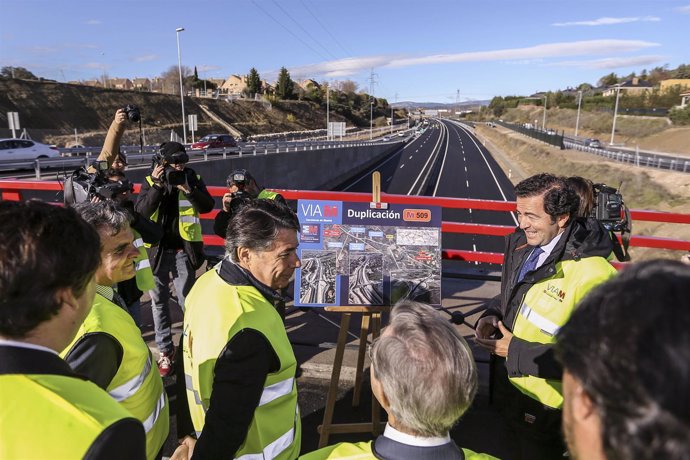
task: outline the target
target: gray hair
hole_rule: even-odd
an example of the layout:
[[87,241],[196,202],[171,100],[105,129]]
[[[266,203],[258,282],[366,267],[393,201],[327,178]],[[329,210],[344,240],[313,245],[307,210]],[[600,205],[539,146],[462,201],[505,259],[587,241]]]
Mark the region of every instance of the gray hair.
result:
[[423,437],[445,436],[472,403],[477,390],[477,372],[472,353],[467,343],[452,325],[446,321],[431,306],[403,299],[392,310],[388,334],[379,338],[374,344],[372,350],[372,370],[381,384],[390,405],[389,410],[404,427]]
[[289,207],[274,200],[254,200],[242,208],[229,222],[225,246],[227,254],[233,262],[239,262],[237,251],[238,247],[245,247],[257,251],[270,250],[273,246],[276,237],[280,230],[286,229],[299,231],[299,222],[296,215]]
[[104,231],[107,235],[112,236],[116,235],[127,226],[131,225],[133,218],[132,214],[126,209],[110,200],[104,200],[96,203],[88,202],[82,202],[73,207],[82,218],[100,232]]

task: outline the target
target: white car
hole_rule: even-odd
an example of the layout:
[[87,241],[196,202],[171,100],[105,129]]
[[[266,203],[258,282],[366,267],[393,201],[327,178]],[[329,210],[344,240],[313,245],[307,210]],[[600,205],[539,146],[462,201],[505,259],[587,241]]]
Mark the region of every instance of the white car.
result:
[[60,157],[60,153],[57,147],[47,145],[30,140],[20,139],[0,139],[0,160],[5,161],[11,161],[13,160],[20,161]]

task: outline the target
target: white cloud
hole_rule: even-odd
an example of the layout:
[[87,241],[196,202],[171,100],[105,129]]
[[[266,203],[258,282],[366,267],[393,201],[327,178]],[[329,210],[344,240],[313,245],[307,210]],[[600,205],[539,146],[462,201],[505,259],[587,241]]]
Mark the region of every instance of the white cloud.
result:
[[673,10],[682,14],[690,14],[690,5],[686,5],[688,6],[678,7]]
[[340,59],[311,65],[290,68],[291,74],[314,75],[321,75],[327,78],[339,78],[351,76],[371,68],[402,68],[415,66],[464,62],[508,61],[521,61],[542,60],[546,58],[560,58],[570,56],[582,56],[616,54],[637,51],[652,47],[661,46],[657,43],[638,40],[628,40],[607,39],[543,44],[530,47],[485,51],[435,55],[416,57],[392,56],[376,56]]
[[200,72],[209,72],[219,70],[222,68],[220,66],[210,65],[200,65],[202,66],[198,66],[197,70]]
[[159,59],[159,56],[154,54],[148,54],[150,55],[137,56],[133,58],[133,61],[138,62],[146,62],[153,61]]
[[655,55],[646,55],[644,56],[604,58],[592,60],[572,61],[564,61],[547,64],[547,66],[553,66],[576,67],[592,69],[614,69],[650,65],[667,61],[669,56]]
[[563,27],[564,26],[594,26],[611,25],[636,22],[657,22],[661,20],[659,17],[649,16],[643,17],[622,17],[618,18],[608,17],[604,17],[593,20],[568,22],[556,23],[550,24],[553,26]]
[[83,24],[88,25],[94,26],[96,25],[100,25],[102,22],[100,20],[92,19],[87,21]]

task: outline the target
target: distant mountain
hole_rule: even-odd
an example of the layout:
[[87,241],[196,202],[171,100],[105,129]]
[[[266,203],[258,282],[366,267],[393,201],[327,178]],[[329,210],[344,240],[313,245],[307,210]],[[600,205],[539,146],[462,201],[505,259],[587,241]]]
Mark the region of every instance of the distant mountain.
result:
[[447,110],[456,109],[466,110],[479,105],[488,106],[491,100],[476,100],[474,101],[464,101],[456,103],[418,102],[407,101],[391,103],[390,106],[397,108],[420,109],[449,109]]

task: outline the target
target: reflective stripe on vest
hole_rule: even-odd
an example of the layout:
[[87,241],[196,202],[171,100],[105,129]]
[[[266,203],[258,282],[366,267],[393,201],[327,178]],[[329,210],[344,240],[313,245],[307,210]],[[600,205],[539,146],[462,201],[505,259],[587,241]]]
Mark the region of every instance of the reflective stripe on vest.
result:
[[132,396],[140,389],[143,384],[145,379],[150,371],[152,366],[152,358],[150,354],[145,365],[140,374],[121,385],[115,388],[108,390],[108,393],[118,402],[122,401]]
[[235,456],[244,460],[255,459],[266,459],[293,460],[299,455],[301,439],[301,422],[298,415],[297,394],[295,380],[296,361],[281,319],[274,307],[253,286],[231,286],[221,279],[216,271],[212,270],[202,275],[196,282],[186,299],[183,333],[183,352],[188,405],[195,431],[202,436],[206,413],[210,403],[214,377],[213,371],[220,352],[237,333],[243,330],[255,330],[264,336],[276,354],[280,367],[277,371],[267,375],[259,402],[256,408],[244,441]]
[[133,245],[138,249],[139,253],[138,257],[135,260],[135,272],[136,282],[138,289],[145,292],[154,288],[155,284],[153,274],[145,245],[141,236],[135,229],[131,229],[134,235]]
[[257,199],[266,199],[275,200],[278,195],[278,193],[271,191],[266,190],[264,189],[258,194]]
[[121,345],[123,352],[122,360],[115,375],[105,390],[136,418],[144,424],[149,424],[146,428],[146,451],[148,459],[154,459],[167,439],[169,428],[169,407],[163,383],[157,368],[152,364],[153,360],[150,350],[142,338],[140,330],[127,312],[101,295],[97,293],[92,309],[80,328],[74,340],[60,355],[64,358],[78,341],[87,334],[104,333],[114,338]]
[[551,336],[555,336],[561,327],[544,317],[540,315],[525,304],[523,304],[520,310],[520,314],[528,321],[537,327],[543,332]]
[[167,404],[167,398],[165,393],[162,393],[156,404],[156,405],[152,412],[142,423],[147,434],[153,427],[161,414],[164,410]]
[[291,393],[294,385],[294,378],[289,378],[264,388],[262,395],[260,399],[259,406],[262,406],[280,397],[285,396]]
[[[553,344],[558,331],[568,320],[579,301],[595,286],[615,275],[616,271],[603,257],[588,257],[577,260],[567,260],[556,263],[556,273],[550,277],[537,281],[527,292],[515,320],[512,333],[517,337],[528,342],[546,344]],[[523,393],[547,406],[558,409],[563,405],[562,380],[545,379],[530,375],[519,377],[510,377],[511,383]]]
[[[178,193],[178,230],[181,238],[186,241],[193,242],[199,242],[203,241],[202,233],[202,229],[198,212],[187,198],[185,194],[180,190]],[[153,222],[158,222],[160,205],[154,212],[150,218]],[[146,180],[150,187],[154,184],[152,177],[147,175]],[[197,174],[197,179],[202,179]]]

